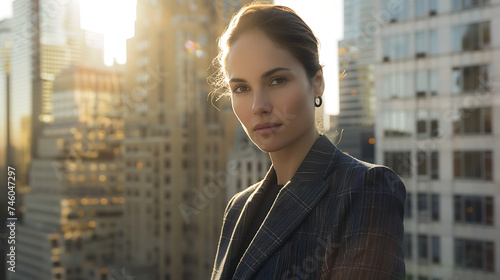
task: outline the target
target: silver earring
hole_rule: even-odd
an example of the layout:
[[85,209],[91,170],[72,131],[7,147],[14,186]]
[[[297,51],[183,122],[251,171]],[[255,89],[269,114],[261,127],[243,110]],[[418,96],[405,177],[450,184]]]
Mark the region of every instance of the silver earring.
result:
[[[321,96],[319,96],[315,98],[315,107],[320,107],[322,104],[322,100]],[[319,99],[319,101],[317,104],[316,99]]]

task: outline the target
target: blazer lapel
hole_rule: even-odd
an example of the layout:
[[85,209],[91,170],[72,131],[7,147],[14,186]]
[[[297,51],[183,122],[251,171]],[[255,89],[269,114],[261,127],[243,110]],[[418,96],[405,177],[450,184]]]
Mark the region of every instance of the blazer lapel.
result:
[[258,209],[258,206],[263,198],[264,194],[268,187],[275,185],[277,182],[276,174],[274,169],[271,165],[265,177],[256,188],[252,194],[247,199],[233,228],[233,232],[229,241],[225,257],[220,265],[222,274],[221,277],[215,279],[232,279],[232,275],[228,275],[225,273],[229,268],[230,262],[236,255],[239,250],[245,232],[247,232],[252,221]]
[[[292,178],[283,186],[262,225],[249,245],[237,267],[233,279],[247,280],[257,271],[267,258],[273,254],[284,241],[308,215],[327,190],[328,185],[324,180],[330,172],[333,163],[332,158],[336,148],[325,135],[320,135],[311,148]],[[243,209],[235,228],[233,235],[234,241],[229,246],[229,255],[234,254],[240,241],[256,211],[266,189],[276,183],[276,173],[272,164],[263,181],[249,198]]]

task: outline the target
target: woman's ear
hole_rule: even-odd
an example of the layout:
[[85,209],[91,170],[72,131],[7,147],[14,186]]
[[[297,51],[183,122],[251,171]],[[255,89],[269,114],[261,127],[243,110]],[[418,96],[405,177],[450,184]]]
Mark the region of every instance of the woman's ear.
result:
[[314,77],[313,84],[315,88],[315,95],[318,96],[322,96],[324,91],[325,86],[324,77],[322,69],[318,70]]

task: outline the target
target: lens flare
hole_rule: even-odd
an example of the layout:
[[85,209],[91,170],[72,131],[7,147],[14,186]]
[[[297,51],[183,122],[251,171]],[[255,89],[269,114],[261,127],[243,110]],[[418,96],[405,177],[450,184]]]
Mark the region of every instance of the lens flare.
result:
[[204,53],[200,44],[196,42],[196,43],[191,40],[187,40],[185,43],[185,46],[188,51],[193,54],[197,57],[199,58],[203,57]]

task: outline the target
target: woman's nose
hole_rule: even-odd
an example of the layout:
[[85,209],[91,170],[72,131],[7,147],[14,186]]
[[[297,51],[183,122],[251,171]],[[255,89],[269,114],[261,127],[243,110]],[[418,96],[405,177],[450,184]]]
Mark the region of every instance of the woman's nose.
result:
[[270,102],[269,97],[265,90],[261,89],[259,89],[254,91],[254,97],[252,109],[255,115],[256,114],[266,114],[271,112],[272,108],[272,106]]

